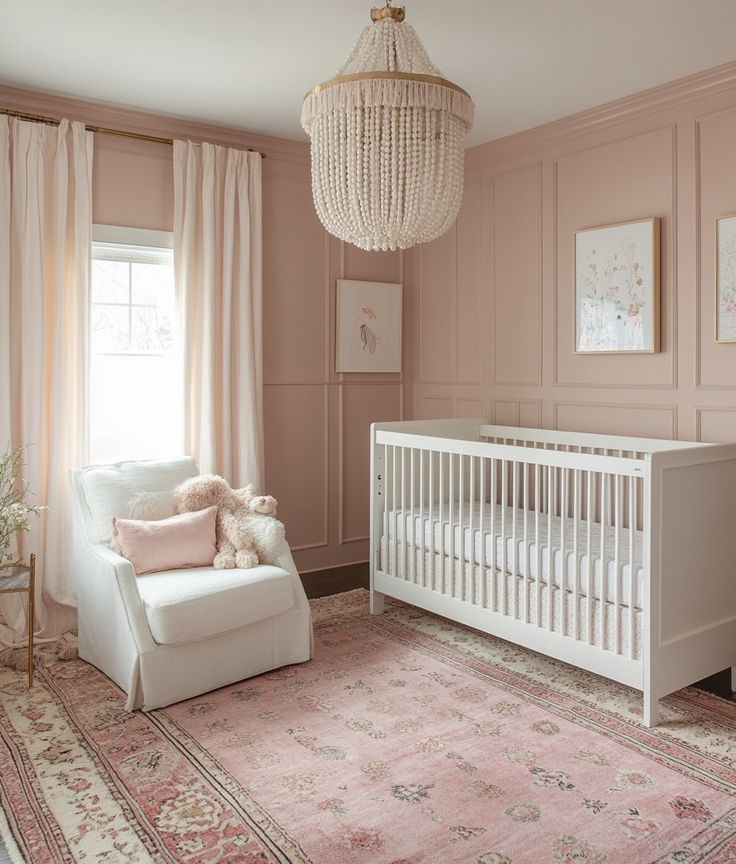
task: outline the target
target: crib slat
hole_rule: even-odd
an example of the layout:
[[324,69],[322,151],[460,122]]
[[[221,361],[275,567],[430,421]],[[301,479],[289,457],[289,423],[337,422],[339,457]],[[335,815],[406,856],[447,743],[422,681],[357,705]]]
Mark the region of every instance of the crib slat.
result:
[[606,537],[606,512],[608,475],[604,472],[601,476],[600,549],[600,582],[599,597],[600,619],[599,643],[602,650],[606,647],[607,580]]
[[466,457],[462,454],[458,454],[459,489],[458,496],[458,540],[459,548],[457,557],[458,557],[459,598],[464,600],[465,585],[466,581],[465,576],[465,539],[463,519],[465,498],[464,491],[464,481],[465,469],[464,462]]
[[401,449],[401,504],[403,531],[402,532],[402,551],[401,549],[402,575],[404,580],[408,580],[408,546],[407,542],[408,538],[406,503],[406,488],[407,482],[406,459],[406,448],[402,446]]
[[593,525],[594,521],[593,514],[593,472],[587,469],[587,517],[586,534],[587,538],[586,549],[587,558],[586,575],[586,640],[587,644],[592,644],[592,621],[593,617],[592,594],[592,557]]
[[427,586],[432,590],[436,590],[434,575],[435,546],[434,541],[434,453],[431,451],[428,452],[429,463],[428,468],[428,507],[429,513],[428,517],[429,527],[429,558],[428,575],[427,580],[429,584]]
[[524,559],[523,563],[524,583],[524,612],[523,619],[525,623],[529,623],[530,601],[529,595],[531,582],[529,569],[530,565],[529,538],[529,464],[525,462],[523,470],[524,497],[523,504],[524,513],[523,534],[523,541]]
[[395,577],[399,577],[398,562],[398,545],[399,541],[398,534],[398,525],[399,511],[397,497],[397,489],[396,452],[397,448],[396,445],[392,445],[392,502],[394,515],[393,548],[393,568],[392,572]]
[[438,500],[439,520],[439,541],[438,545],[439,551],[440,575],[440,592],[445,595],[447,589],[446,582],[445,555],[444,528],[443,510],[444,508],[444,454],[439,453],[439,496]]
[[637,479],[632,476],[629,480],[630,491],[629,506],[629,657],[633,659],[635,654],[635,638],[636,580],[635,576],[636,566],[636,557],[635,538],[637,526],[637,502],[639,490]]
[[480,478],[479,476],[480,488],[479,492],[480,500],[480,510],[479,514],[480,532],[479,542],[480,542],[479,562],[480,568],[479,599],[479,603],[482,608],[487,608],[486,571],[485,561],[486,553],[485,547],[486,545],[485,524],[484,519],[486,487],[486,460],[483,456],[479,458]]
[[548,599],[547,622],[548,630],[552,631],[553,625],[554,585],[555,580],[554,565],[555,565],[553,547],[553,515],[554,475],[552,466],[547,466],[547,474],[548,478],[547,487],[547,508],[548,512],[547,525],[547,583]]
[[502,539],[501,558],[501,570],[500,574],[501,582],[501,611],[503,615],[507,615],[506,595],[507,591],[506,588],[508,564],[507,559],[506,524],[506,520],[508,497],[508,481],[507,462],[505,459],[501,461],[502,472],[501,479],[501,535]]
[[573,512],[574,516],[573,527],[573,559],[574,563],[573,578],[573,637],[576,641],[580,638],[579,629],[579,601],[580,567],[579,542],[580,518],[582,505],[581,498],[581,478],[579,469],[575,468],[573,472]]
[[425,535],[426,533],[426,528],[424,520],[424,450],[420,449],[418,454],[419,460],[419,513],[420,535],[419,554],[421,581],[422,586],[426,587]]
[[541,542],[540,533],[540,511],[541,503],[540,480],[540,465],[535,464],[535,555],[536,562],[535,579],[535,623],[537,627],[541,627],[541,602],[542,568]]
[[448,529],[449,535],[448,542],[449,548],[448,552],[450,572],[450,596],[455,598],[456,579],[455,556],[454,521],[453,517],[455,512],[454,503],[454,454],[449,453],[449,487],[448,510]]
[[621,476],[617,475],[615,481],[614,504],[614,542],[615,546],[614,555],[614,572],[615,576],[614,593],[614,626],[613,649],[617,655],[620,654],[620,583],[621,575],[620,571],[621,507]]
[[469,458],[470,469],[469,484],[470,488],[469,493],[469,540],[468,567],[467,569],[469,578],[466,587],[466,594],[465,599],[474,604],[476,601],[476,593],[475,589],[476,581],[476,568],[477,558],[475,550],[474,521],[475,497],[475,457],[471,455]]
[[410,558],[410,578],[412,583],[416,583],[416,557],[417,551],[416,532],[415,509],[415,448],[409,448],[410,462],[410,504],[411,546],[409,550]]
[[491,515],[491,553],[490,576],[490,606],[491,610],[496,611],[497,545],[497,539],[496,535],[497,525],[497,459],[491,458],[489,462],[491,481],[491,495],[490,499]]
[[561,478],[561,499],[560,522],[560,567],[561,565],[559,594],[560,600],[560,622],[559,631],[560,635],[565,635],[567,631],[567,612],[566,608],[567,592],[567,564],[566,541],[566,529],[568,501],[568,469],[562,469]]
[[512,581],[512,617],[518,620],[518,578],[520,570],[518,558],[517,528],[518,498],[518,469],[519,463],[515,461],[511,463],[512,471],[512,558],[513,565],[511,571]]

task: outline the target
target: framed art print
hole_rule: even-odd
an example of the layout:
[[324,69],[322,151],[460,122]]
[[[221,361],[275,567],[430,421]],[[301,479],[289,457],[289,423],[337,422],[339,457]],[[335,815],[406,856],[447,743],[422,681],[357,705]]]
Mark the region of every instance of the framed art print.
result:
[[402,297],[402,285],[398,283],[389,283],[348,280],[337,280],[337,315],[336,372],[401,372]]
[[580,353],[655,353],[660,349],[660,219],[652,218],[582,230],[575,232],[575,352]]
[[736,214],[716,219],[716,318],[715,337],[717,342],[736,342]]

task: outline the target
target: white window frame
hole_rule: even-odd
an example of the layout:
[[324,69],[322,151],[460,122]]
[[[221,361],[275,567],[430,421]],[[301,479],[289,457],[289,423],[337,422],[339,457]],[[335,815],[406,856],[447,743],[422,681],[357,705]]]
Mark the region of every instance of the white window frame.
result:
[[[92,260],[106,260],[117,261],[129,264],[134,263],[169,264],[173,266],[173,233],[150,229],[144,229],[97,224],[93,226],[92,245]],[[133,312],[133,307],[146,304],[134,304],[129,294],[128,303],[100,303],[90,299],[91,305],[101,305],[128,306],[129,318]],[[117,352],[99,352],[103,354],[124,354],[128,356],[147,356],[154,355],[158,352],[115,351]],[[129,322],[129,338],[132,338],[132,327]],[[132,284],[129,284],[129,293],[132,289]]]

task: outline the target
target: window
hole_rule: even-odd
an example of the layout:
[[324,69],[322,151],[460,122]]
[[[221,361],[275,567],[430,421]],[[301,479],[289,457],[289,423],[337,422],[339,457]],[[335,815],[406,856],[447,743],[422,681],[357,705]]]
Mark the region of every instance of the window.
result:
[[90,389],[89,394],[90,460],[97,463],[175,455],[182,452],[182,394],[173,271],[173,254],[170,234],[95,225],[92,260],[90,327]]

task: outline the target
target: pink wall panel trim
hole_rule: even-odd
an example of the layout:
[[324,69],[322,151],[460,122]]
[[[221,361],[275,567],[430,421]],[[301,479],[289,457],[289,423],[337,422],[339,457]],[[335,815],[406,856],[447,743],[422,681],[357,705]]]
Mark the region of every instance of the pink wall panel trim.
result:
[[[371,420],[399,419],[403,408],[403,375],[343,376],[334,373],[334,306],[336,278],[350,278],[391,282],[403,280],[402,253],[365,253],[346,247],[323,231],[312,205],[307,144],[81,101],[49,96],[0,86],[0,107],[80,120],[114,128],[262,150],[268,156],[263,164],[264,238],[264,402],[266,445],[266,485],[278,499],[298,568],[303,571],[368,560],[367,541],[340,543],[341,539],[368,535],[367,481],[362,465],[368,457],[367,427]],[[100,135],[94,137],[93,218],[98,223],[164,230],[173,230],[172,147]],[[341,420],[341,392],[351,378],[377,383],[365,404],[349,394]],[[342,451],[351,463],[344,472],[340,461]]]
[[728,443],[736,441],[736,407],[728,408],[696,408],[698,440],[711,441],[717,443]]
[[464,383],[479,384],[481,380],[481,356],[483,352],[482,334],[488,332],[490,322],[483,319],[481,310],[482,276],[481,258],[483,241],[482,230],[482,184],[479,178],[473,178],[465,184],[464,200],[458,219],[458,228],[456,234],[456,265],[457,303],[456,317],[457,347],[457,380]]
[[402,411],[400,388],[391,383],[363,383],[353,382],[344,384],[341,390],[340,419],[340,457],[339,507],[338,520],[340,545],[368,542],[370,479],[370,426],[372,422],[401,420]]
[[541,381],[542,344],[541,333],[542,244],[540,212],[542,165],[538,163],[493,177],[493,262],[492,287],[494,298],[494,328],[495,380],[497,384],[540,385]]
[[[460,219],[445,237],[410,252],[411,291],[422,300],[414,303],[410,328],[414,356],[405,391],[415,417],[451,416],[473,403],[487,406],[498,423],[720,441],[736,440],[736,344],[714,343],[714,224],[717,217],[736,212],[736,174],[733,169],[733,143],[736,138],[736,62],[510,137],[474,148],[466,152],[466,184],[469,196]],[[661,217],[662,351],[654,355],[577,355],[573,345],[574,233],[577,229],[652,216]],[[460,372],[473,357],[480,356],[480,382],[474,383]],[[472,297],[480,319],[457,313],[466,297]]]

